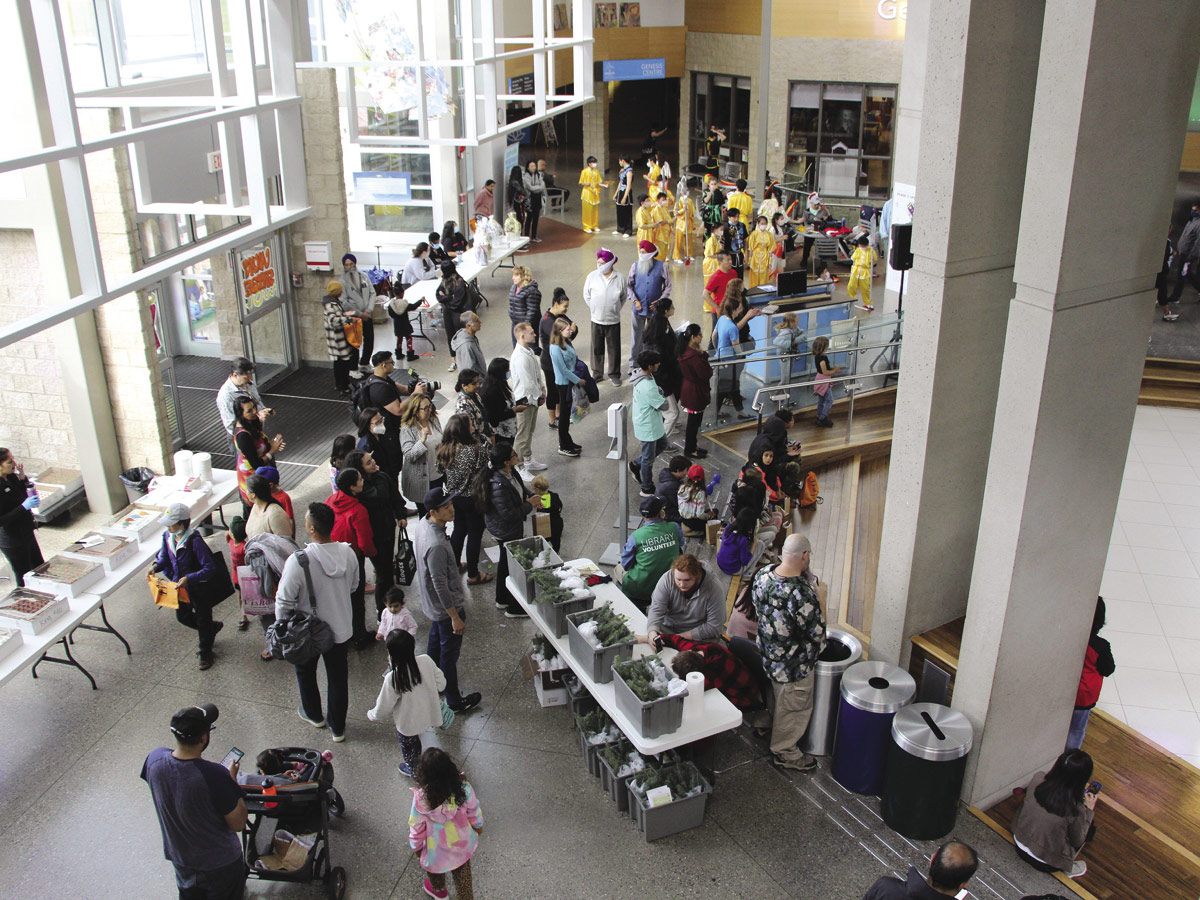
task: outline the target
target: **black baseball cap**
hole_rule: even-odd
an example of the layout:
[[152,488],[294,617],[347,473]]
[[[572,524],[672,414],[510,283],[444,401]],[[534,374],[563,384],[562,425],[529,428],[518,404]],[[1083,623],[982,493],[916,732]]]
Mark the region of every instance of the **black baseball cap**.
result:
[[423,504],[427,511],[431,511],[442,507],[451,502],[457,495],[455,492],[447,492],[443,487],[438,487],[430,490],[424,495]]
[[210,731],[213,724],[219,718],[219,711],[216,705],[211,703],[198,706],[188,707],[180,710],[172,717],[170,725],[172,731],[179,739],[190,740],[197,738]]
[[662,512],[664,505],[664,501],[658,497],[650,497],[642,500],[640,507],[641,515],[647,518],[655,518]]

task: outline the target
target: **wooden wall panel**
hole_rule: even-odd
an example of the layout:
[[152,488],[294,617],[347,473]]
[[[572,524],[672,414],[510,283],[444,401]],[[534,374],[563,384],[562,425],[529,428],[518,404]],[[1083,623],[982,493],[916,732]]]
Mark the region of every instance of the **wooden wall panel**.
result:
[[1200,132],[1188,132],[1185,137],[1185,145],[1180,170],[1191,172],[1200,171]]
[[[757,0],[686,0],[685,19],[686,27],[688,31],[724,34],[760,35],[762,22],[761,3]],[[780,7],[800,2],[800,0],[788,0],[775,6],[775,15],[778,16]]]
[[[772,31],[774,36],[821,38],[853,38],[903,39],[905,32],[905,19],[900,16],[900,9],[908,6],[900,0],[841,0],[837,3],[826,0],[790,0],[785,3],[776,3],[773,8]],[[886,19],[879,14],[881,9],[888,14],[896,13],[894,18]]]

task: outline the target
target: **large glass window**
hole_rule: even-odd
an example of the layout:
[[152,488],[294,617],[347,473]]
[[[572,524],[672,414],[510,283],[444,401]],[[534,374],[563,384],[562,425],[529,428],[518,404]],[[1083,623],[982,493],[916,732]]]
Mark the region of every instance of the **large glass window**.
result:
[[363,172],[378,171],[404,172],[410,174],[411,202],[401,205],[363,204],[364,223],[367,230],[397,232],[428,233],[435,228],[434,219],[430,155],[428,151],[411,148],[396,152],[374,148],[360,153]]
[[175,1],[164,3],[159,0],[110,0],[121,79],[123,83],[140,79],[163,78],[202,73],[208,70],[199,4]]
[[751,78],[696,72],[693,76],[693,92],[691,147],[691,161],[706,155],[706,140],[713,126],[722,129],[727,136],[721,147],[721,173],[728,178],[744,177],[750,136]]
[[792,82],[789,86],[789,101],[785,181],[803,184],[807,190],[819,190],[823,195],[876,200],[886,199],[890,190],[894,130],[896,87],[891,85],[803,82]]

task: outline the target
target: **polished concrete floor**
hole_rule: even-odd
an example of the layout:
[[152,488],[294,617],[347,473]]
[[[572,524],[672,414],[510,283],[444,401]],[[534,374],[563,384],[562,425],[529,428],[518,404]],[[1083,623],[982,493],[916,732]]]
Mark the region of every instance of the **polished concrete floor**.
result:
[[[130,658],[110,635],[80,631],[74,649],[101,684],[95,693],[77,671],[43,664],[36,682],[24,673],[0,690],[0,898],[161,898],[173,895],[172,869],[163,859],[154,810],[138,773],[146,752],[169,741],[168,718],[183,705],[211,701],[222,708],[209,757],[219,759],[232,744],[253,756],[264,747],[293,743],[334,750],[338,787],[347,801],[347,816],[332,826],[333,862],[349,870],[349,898],[414,898],[420,896],[420,871],[405,843],[411,785],[394,770],[400,754],[391,728],[366,721],[385,665],[381,648],[352,655],[350,717],[345,744],[332,745],[327,730],[315,730],[296,717],[297,693],[291,667],[257,660],[261,636],[234,630],[237,608],[226,602],[214,669],[196,671],[193,635],[150,604],[143,586],[135,582],[107,602],[110,618],[134,646]],[[475,786],[488,822],[473,869],[480,898],[733,898],[854,900],[880,875],[923,865],[934,844],[908,841],[881,825],[877,800],[848,796],[828,775],[827,760],[815,775],[783,774],[767,763],[765,745],[744,729],[714,739],[705,756],[718,775],[703,827],[647,845],[584,769],[568,714],[563,708],[541,709],[517,665],[535,630],[529,622],[505,620],[492,607],[490,585],[476,591],[459,672],[465,687],[484,693],[480,709],[459,717],[449,732],[427,736],[455,756]],[[594,413],[578,427],[576,437],[587,449],[578,461],[556,456],[555,433],[539,424],[534,449],[566,503],[564,555],[597,557],[615,536],[618,463],[605,461],[604,415]],[[1054,891],[1058,883],[1023,866],[1008,845],[962,809],[954,834],[976,846],[985,863],[971,889],[982,900],[1007,900]],[[603,232],[578,251],[524,255],[547,296],[559,284],[575,299],[574,318],[586,321],[579,293],[597,247],[615,245],[626,267],[635,257],[632,241],[610,238],[612,209],[604,208]],[[493,298],[482,335],[488,356],[509,350],[503,273],[482,288]],[[674,266],[679,322],[699,315],[699,267]],[[292,493],[298,509],[330,492],[325,473],[318,468]],[[50,553],[98,521],[96,515],[39,534]],[[316,887],[250,885],[250,896],[320,897]],[[445,352],[416,364],[427,376],[447,379]],[[631,396],[627,385],[602,388],[601,405]],[[576,225],[579,208],[573,203],[563,219]],[[587,336],[580,339],[581,356],[587,359]]]

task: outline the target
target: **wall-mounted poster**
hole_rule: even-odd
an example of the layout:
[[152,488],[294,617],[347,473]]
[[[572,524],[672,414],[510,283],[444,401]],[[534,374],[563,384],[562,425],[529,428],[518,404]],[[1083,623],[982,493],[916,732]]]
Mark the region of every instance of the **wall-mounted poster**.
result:
[[565,3],[556,3],[553,7],[553,27],[555,31],[569,30],[572,28],[570,7]]
[[640,8],[640,2],[622,2],[620,5],[620,27],[640,27],[641,23]]
[[595,28],[612,28],[618,26],[617,2],[599,2],[595,4]]

